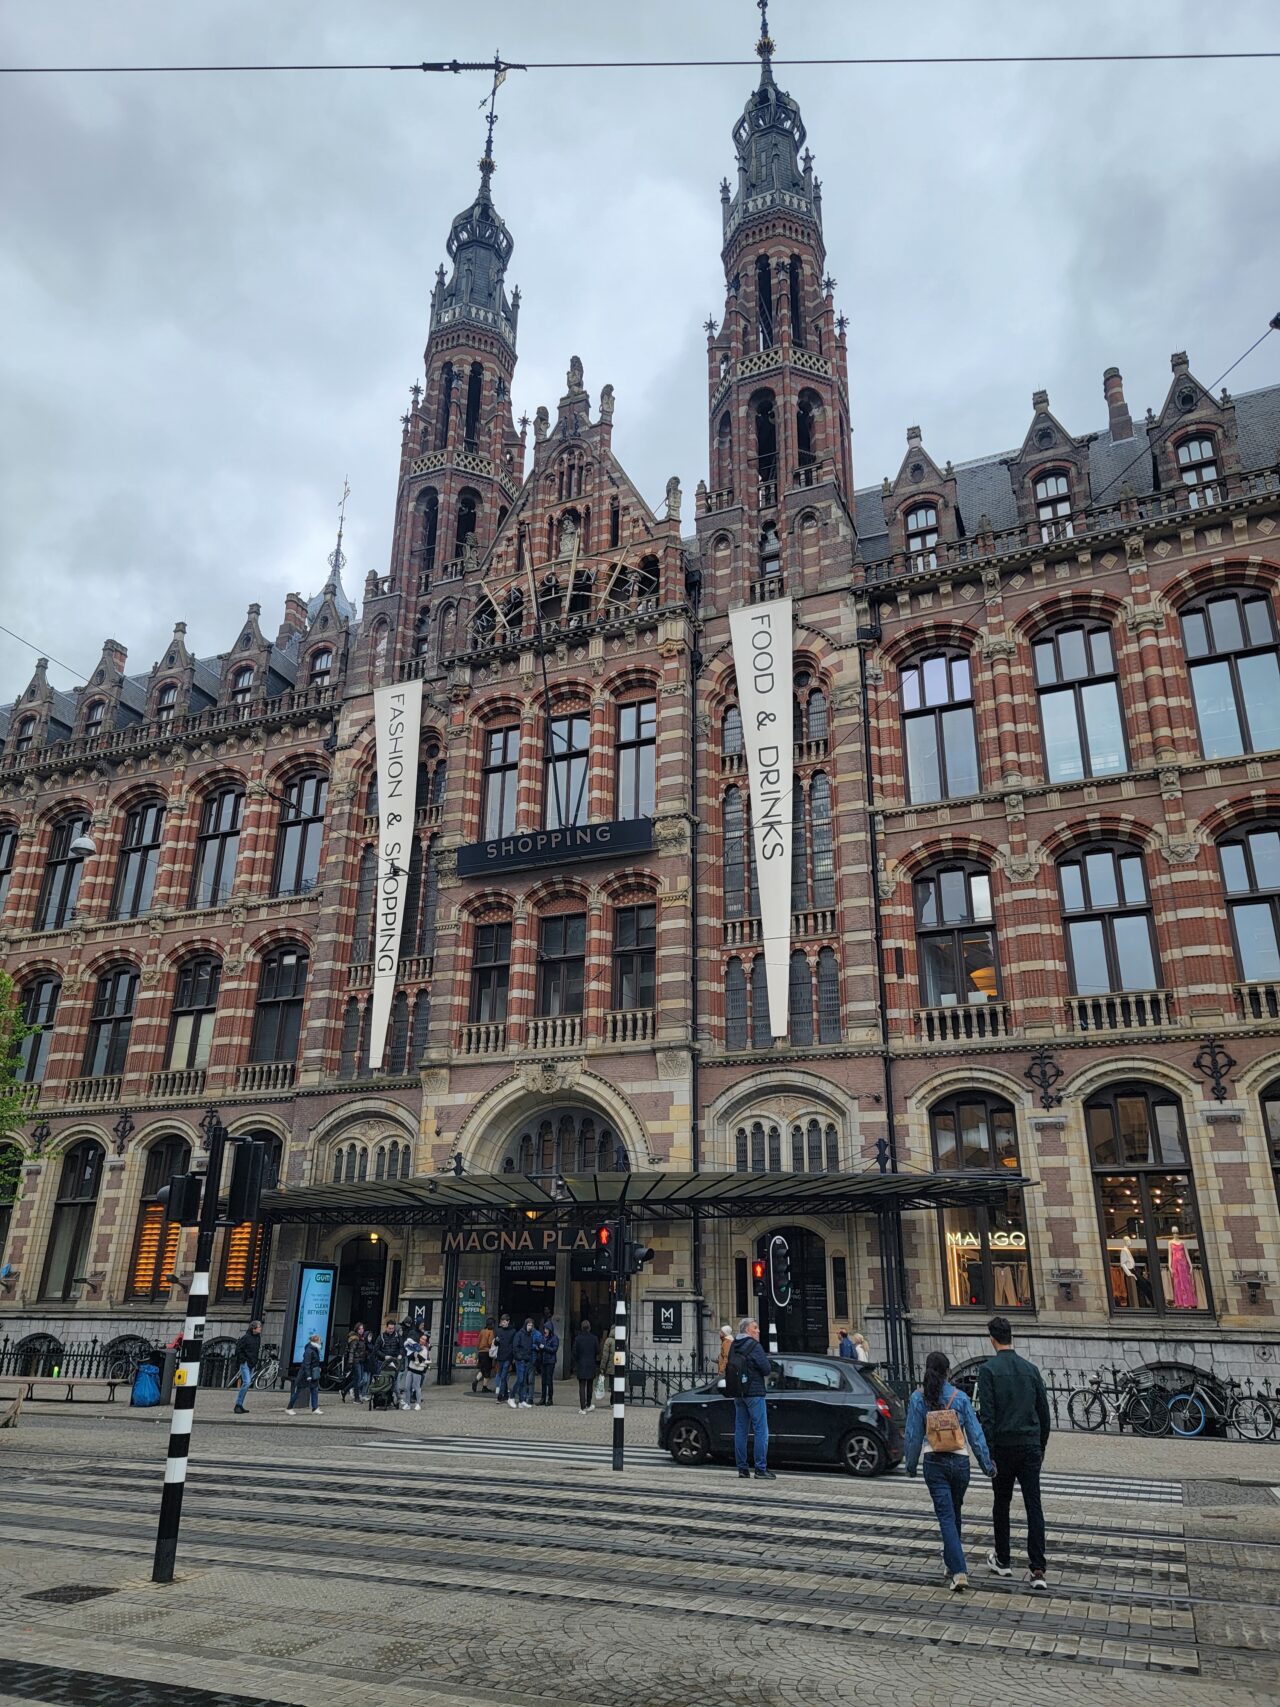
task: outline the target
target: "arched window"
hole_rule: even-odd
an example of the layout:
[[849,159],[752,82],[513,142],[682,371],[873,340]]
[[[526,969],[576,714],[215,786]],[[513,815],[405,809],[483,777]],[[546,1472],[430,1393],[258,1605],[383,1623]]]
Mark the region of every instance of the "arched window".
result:
[[358,998],[348,998],[344,1008],[340,1048],[339,1078],[345,1082],[364,1075],[366,1057],[365,1040],[365,1010]]
[[539,926],[536,1013],[541,1016],[581,1015],[584,1001],[587,914],[583,913],[561,913],[541,919]]
[[366,1146],[353,1140],[335,1147],[333,1154],[332,1183],[356,1183],[364,1181],[368,1174],[368,1152]]
[[2,912],[8,895],[16,852],[18,834],[16,826],[0,823],[0,912]]
[[418,497],[415,506],[417,520],[416,535],[416,548],[420,574],[429,575],[435,567],[439,521],[439,494],[436,488],[428,487]]
[[1248,589],[1217,592],[1181,612],[1181,623],[1203,753],[1210,758],[1265,751],[1280,746],[1280,668],[1273,604],[1267,592]]
[[34,716],[26,716],[19,721],[16,727],[13,744],[15,753],[20,755],[29,751],[33,746],[38,722]]
[[[1014,1187],[999,1205],[939,1210],[945,1301],[949,1309],[1029,1309],[1034,1305],[1022,1190]],[[959,1095],[934,1105],[930,1115],[936,1169],[941,1172],[1019,1173],[1019,1159],[1016,1117],[1011,1105],[980,1092]]]
[[90,702],[85,711],[83,726],[83,733],[86,738],[96,737],[102,731],[106,709],[106,702],[100,698]]
[[722,727],[722,753],[725,758],[741,756],[745,754],[744,733],[740,709],[736,706],[731,706],[725,711]]
[[1187,492],[1188,506],[1193,509],[1220,502],[1219,473],[1216,449],[1213,439],[1205,434],[1198,434],[1179,442],[1176,452],[1179,476]]
[[827,695],[820,686],[814,686],[809,693],[805,705],[805,738],[810,744],[825,743],[829,735],[829,720]]
[[812,871],[812,900],[815,908],[829,908],[835,905],[834,837],[830,783],[826,775],[818,771],[811,779],[808,798]]
[[1255,824],[1236,830],[1219,842],[1219,854],[1239,976],[1246,984],[1280,980],[1280,827],[1269,824]]
[[821,413],[821,401],[815,392],[804,390],[799,397],[796,416],[797,436],[796,446],[798,467],[802,484],[806,483],[805,471],[812,468],[817,460],[817,447],[818,425]]
[[447,361],[443,364],[441,379],[440,406],[436,440],[436,449],[443,449],[448,447],[451,422],[455,376],[453,364]]
[[371,638],[371,661],[374,675],[379,677],[386,671],[390,637],[390,624],[384,620],[379,620],[374,626]]
[[34,1028],[19,1043],[15,1077],[19,1082],[38,1083],[43,1081],[61,989],[61,979],[54,973],[38,974],[21,992],[21,1013],[23,1026]]
[[748,1040],[748,1020],[746,980],[742,962],[738,957],[733,957],[727,962],[725,978],[726,1047],[729,1051],[746,1049]]
[[328,788],[328,777],[319,772],[309,772],[293,777],[283,790],[285,802],[280,813],[275,877],[272,893],[276,895],[302,895],[312,892],[318,876]]
[[63,1160],[40,1290],[41,1301],[69,1301],[75,1294],[76,1281],[85,1279],[97,1199],[99,1194],[104,1153],[101,1146],[91,1140],[83,1140],[66,1153]]
[[171,1020],[166,1065],[169,1070],[205,1069],[208,1064],[215,1022],[222,967],[219,959],[212,955],[200,955],[184,963],[179,969]]
[[763,350],[773,347],[775,341],[772,276],[769,259],[766,255],[760,255],[756,262],[756,281],[758,349]]
[[130,1299],[154,1300],[168,1296],[184,1228],[180,1224],[166,1222],[164,1203],[157,1197],[160,1190],[168,1185],[172,1176],[189,1171],[191,1154],[190,1145],[180,1137],[172,1136],[154,1143],[147,1152],[144,1180],[137,1222],[127,1293]]
[[1101,844],[1074,852],[1058,864],[1072,988],[1078,996],[1091,996],[1117,991],[1151,991],[1159,986],[1152,919],[1142,853],[1124,845]]
[[84,853],[72,851],[72,844],[89,835],[90,819],[82,812],[73,812],[54,825],[51,833],[49,850],[36,912],[35,929],[40,930],[59,929],[73,918],[82,874]]
[[723,858],[725,915],[726,919],[742,918],[746,910],[746,818],[741,791],[734,786],[725,791],[723,803]]
[[464,488],[459,496],[455,537],[455,558],[461,558],[467,540],[476,533],[480,503],[479,492],[469,488]]
[[409,1072],[416,1071],[428,1045],[430,1024],[430,993],[424,989],[418,993],[414,1001],[411,1029],[410,1052],[408,1067]]
[[353,929],[352,954],[359,963],[373,959],[378,875],[378,850],[372,845],[367,845],[361,852],[358,871],[355,914]]
[[999,976],[989,874],[978,864],[964,862],[932,866],[916,880],[914,888],[922,1005],[929,1008],[993,1001],[999,996]]
[[733,446],[732,417],[730,411],[725,410],[718,423],[716,439],[715,489],[724,492],[731,491],[733,483]]
[[135,806],[126,817],[110,915],[114,919],[129,919],[143,916],[150,910],[163,835],[165,807],[162,802],[152,801]]
[[464,450],[471,452],[477,451],[482,396],[483,368],[481,362],[473,362],[470,366],[468,380],[464,427]]
[[419,770],[418,806],[439,808],[444,804],[447,773],[447,758],[440,746],[433,742],[425,747]]
[[917,657],[901,671],[901,692],[909,798],[914,803],[976,794],[980,788],[975,719],[969,658],[961,652],[942,651]]
[[286,944],[272,950],[262,961],[250,1051],[250,1062],[295,1062],[299,1043],[309,957],[307,949],[298,944]]
[[313,688],[324,688],[330,685],[333,669],[334,655],[330,648],[321,648],[311,654],[308,669],[308,687]]
[[1052,781],[1069,781],[1121,772],[1128,768],[1121,704],[1110,630],[1104,625],[1067,623],[1042,633],[1032,644],[1048,778]]
[[[220,1302],[240,1301],[250,1303],[256,1291],[263,1239],[263,1223],[249,1221],[226,1229],[224,1235],[216,1296]],[[251,1140],[266,1144],[263,1175],[264,1189],[277,1189],[281,1178],[283,1146],[279,1138],[267,1132],[256,1132],[249,1135]]]
[[1040,476],[1034,483],[1034,499],[1041,542],[1073,537],[1070,484],[1067,474],[1061,471],[1051,471]]
[[124,964],[107,969],[98,979],[83,1066],[83,1076],[90,1077],[118,1075],[124,1073],[139,985],[139,973],[132,965]]
[[620,545],[621,518],[620,503],[618,497],[612,496],[609,503],[609,548],[616,548]]
[[617,1011],[652,1010],[656,1001],[656,906],[651,903],[617,907],[614,912],[613,955],[613,1008]]
[[402,1076],[411,1070],[411,1064],[408,1060],[410,1024],[409,998],[405,992],[397,991],[393,998],[389,1025],[384,1055],[383,1072],[391,1076]]
[[190,901],[192,907],[207,907],[221,904],[230,897],[234,880],[245,795],[240,785],[228,785],[206,796],[202,804]]
[[766,970],[764,956],[759,954],[752,961],[750,984],[751,1006],[751,1042],[754,1049],[766,1049],[772,1046],[773,1038],[768,998]]
[[402,1145],[398,1139],[392,1139],[378,1145],[375,1153],[374,1180],[408,1178],[410,1173],[411,1153],[410,1146],[407,1141]]
[[778,471],[778,450],[776,421],[775,398],[772,391],[760,391],[751,399],[751,408],[754,425],[757,475],[761,484],[770,485],[776,482]]
[[799,256],[792,254],[789,263],[789,301],[793,344],[800,349],[806,347],[806,323],[804,300],[803,266]]
[[255,673],[253,667],[245,666],[233,671],[230,684],[230,700],[233,705],[244,706],[248,705],[252,698]]
[[828,946],[819,949],[817,967],[818,1017],[818,1043],[839,1043],[842,1036],[838,968],[834,950]]
[[799,774],[793,774],[791,797],[792,836],[791,863],[791,907],[793,912],[804,910],[808,903],[808,827],[806,819],[806,796],[803,779]]
[[1201,1249],[1200,1229],[1180,1102],[1173,1094],[1139,1082],[1108,1088],[1085,1101],[1085,1116],[1096,1189],[1110,1308],[1115,1315],[1146,1311],[1158,1315],[1209,1309],[1211,1302]]
[[793,1047],[812,1046],[814,1039],[812,974],[806,955],[797,949],[791,954],[789,966],[789,1041]]
[[173,719],[177,711],[178,685],[171,682],[160,686],[156,702],[156,720],[162,723],[167,723]]
[[907,553],[913,570],[931,570],[937,567],[938,519],[936,506],[930,502],[918,504],[907,511],[904,520]]

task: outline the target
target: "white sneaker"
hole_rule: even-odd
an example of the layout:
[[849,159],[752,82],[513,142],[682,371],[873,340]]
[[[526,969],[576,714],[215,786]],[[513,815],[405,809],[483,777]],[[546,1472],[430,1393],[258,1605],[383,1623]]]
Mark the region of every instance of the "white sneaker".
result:
[[508,1399],[507,1403],[510,1408],[518,1408],[518,1402],[514,1399]]
[[322,1415],[322,1411],[318,1408],[314,1408],[310,1413],[313,1417]]
[[416,1403],[413,1405],[413,1409],[416,1413],[422,1409],[420,1403]]
[[521,1401],[519,1408],[532,1408],[531,1402],[526,1401]]
[[1001,1564],[993,1548],[987,1552],[986,1559],[987,1568],[992,1574],[1004,1578],[1010,1578],[1013,1574],[1011,1565]]
[[286,1408],[286,1415],[291,1417],[295,1415],[295,1410],[291,1408]]

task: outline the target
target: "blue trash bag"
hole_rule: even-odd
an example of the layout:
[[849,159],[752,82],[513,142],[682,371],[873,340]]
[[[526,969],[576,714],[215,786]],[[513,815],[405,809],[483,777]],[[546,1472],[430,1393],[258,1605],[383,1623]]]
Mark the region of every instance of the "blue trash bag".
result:
[[142,1407],[155,1406],[161,1403],[158,1366],[145,1363],[139,1367],[131,1392],[131,1406]]

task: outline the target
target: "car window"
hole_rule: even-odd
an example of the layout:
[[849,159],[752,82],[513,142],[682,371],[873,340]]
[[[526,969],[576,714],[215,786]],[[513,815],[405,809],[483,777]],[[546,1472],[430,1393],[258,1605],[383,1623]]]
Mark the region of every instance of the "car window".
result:
[[854,1390],[861,1391],[862,1387],[869,1388],[873,1394],[888,1401],[894,1401],[897,1397],[892,1388],[873,1370],[859,1366],[855,1371],[851,1371]]
[[767,1391],[781,1391],[784,1386],[784,1371],[782,1363],[776,1359],[770,1359],[770,1374],[766,1383]]
[[785,1389],[789,1391],[820,1391],[845,1390],[840,1371],[836,1368],[826,1364],[801,1360],[789,1360],[786,1366]]

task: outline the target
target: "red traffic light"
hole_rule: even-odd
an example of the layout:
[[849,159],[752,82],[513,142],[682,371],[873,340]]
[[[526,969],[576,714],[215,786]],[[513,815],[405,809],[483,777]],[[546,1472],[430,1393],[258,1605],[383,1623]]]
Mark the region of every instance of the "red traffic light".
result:
[[612,1235],[610,1226],[604,1225],[597,1229],[596,1237],[597,1245],[600,1249],[608,1249],[611,1242]]
[[764,1280],[766,1269],[766,1265],[764,1259],[754,1259],[752,1263],[752,1275],[753,1281],[759,1283]]

